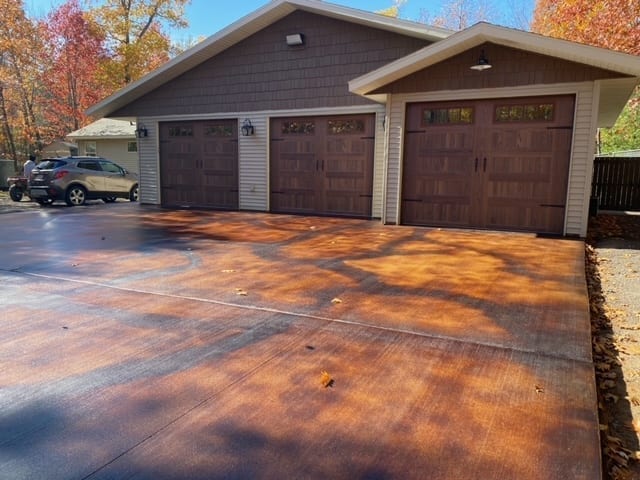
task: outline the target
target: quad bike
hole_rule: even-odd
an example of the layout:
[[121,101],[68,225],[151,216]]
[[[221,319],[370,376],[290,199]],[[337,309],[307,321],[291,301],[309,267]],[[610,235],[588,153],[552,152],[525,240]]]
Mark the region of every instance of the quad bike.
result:
[[18,176],[8,177],[7,182],[9,186],[9,195],[12,200],[16,202],[20,202],[25,194],[27,194],[28,190],[28,181],[26,177]]
[[[13,177],[8,177],[7,182],[9,186],[9,195],[12,200],[16,202],[20,202],[25,195],[29,197],[28,188],[28,178],[21,176],[15,176]],[[52,204],[53,200],[49,198],[38,198],[34,200],[41,205],[47,205]]]

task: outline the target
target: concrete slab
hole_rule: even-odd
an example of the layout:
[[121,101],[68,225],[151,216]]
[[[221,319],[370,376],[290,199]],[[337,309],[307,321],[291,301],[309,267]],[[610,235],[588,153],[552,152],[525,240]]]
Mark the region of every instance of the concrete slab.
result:
[[[581,242],[514,234],[389,227],[365,221],[239,213],[164,211],[120,203],[3,215],[3,248],[0,253],[0,478],[519,478],[600,478],[599,437]],[[326,388],[321,385],[321,371],[327,371],[335,382]]]

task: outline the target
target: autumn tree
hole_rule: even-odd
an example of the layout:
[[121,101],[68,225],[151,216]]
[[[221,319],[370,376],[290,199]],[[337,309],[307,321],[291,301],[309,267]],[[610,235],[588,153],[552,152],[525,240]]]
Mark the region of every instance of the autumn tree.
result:
[[[636,0],[619,0],[614,3],[608,0],[538,0],[534,13],[532,30],[541,34],[597,46],[640,56],[640,2]],[[640,139],[638,119],[640,119],[640,88],[636,90],[613,128],[601,131],[602,149],[606,151],[640,148]]]
[[84,111],[90,106],[111,93],[99,80],[97,73],[101,63],[107,61],[106,51],[103,45],[104,38],[99,30],[81,9],[78,0],[70,0],[49,14],[41,26],[45,39],[47,55],[50,61],[42,76],[42,81],[46,96],[43,101],[46,105],[44,113],[49,135],[53,138],[59,138],[85,125],[88,121]]
[[0,0],[0,109],[3,143],[15,162],[16,169],[18,169],[18,158],[41,148],[43,143],[38,121],[39,115],[36,98],[39,93],[40,64],[42,45],[35,25],[26,17],[22,0]]
[[171,50],[170,40],[163,30],[163,26],[174,28],[183,28],[188,25],[184,17],[184,8],[191,0],[104,0],[90,10],[91,17],[101,27],[112,55],[110,60],[103,65],[103,81],[112,81],[112,87],[122,87],[139,78],[167,61]]
[[407,0],[393,0],[392,4],[390,7],[374,12],[382,15],[394,18],[399,18],[400,16],[401,7],[405,4]]

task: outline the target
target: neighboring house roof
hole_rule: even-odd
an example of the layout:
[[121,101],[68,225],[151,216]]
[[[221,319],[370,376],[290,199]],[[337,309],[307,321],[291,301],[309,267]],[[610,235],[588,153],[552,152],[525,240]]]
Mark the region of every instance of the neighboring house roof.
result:
[[364,95],[397,80],[487,42],[558,58],[616,72],[631,77],[619,79],[601,81],[600,123],[604,125],[613,123],[631,94],[640,77],[640,57],[523,31],[481,22],[469,28],[459,32],[351,81],[349,85],[350,91],[357,94]]
[[43,150],[47,150],[65,148],[69,149],[72,148],[77,148],[77,145],[74,143],[66,142],[61,140],[57,140],[52,142],[44,147]]
[[86,126],[67,135],[66,137],[75,141],[80,140],[96,140],[110,138],[135,138],[135,132],[136,126],[127,120],[119,120],[106,118],[102,118]]
[[402,34],[434,42],[444,39],[453,33],[449,30],[346,7],[336,5],[318,0],[274,0],[259,9],[235,22],[174,58],[162,66],[88,109],[87,114],[94,116],[106,116],[169,81],[188,71],[237,43],[294,12],[300,10],[362,25]]

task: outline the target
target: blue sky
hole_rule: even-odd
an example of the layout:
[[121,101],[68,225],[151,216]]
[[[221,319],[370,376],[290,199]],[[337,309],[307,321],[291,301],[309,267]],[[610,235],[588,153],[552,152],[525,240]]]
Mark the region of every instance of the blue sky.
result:
[[[185,12],[190,25],[189,29],[169,32],[175,40],[203,37],[209,36],[244,16],[268,3],[268,0],[233,0],[229,1],[209,0],[193,0]],[[522,21],[517,19],[523,16],[530,16],[534,6],[535,0],[475,0],[492,6],[492,16],[489,20],[496,23],[523,28]],[[431,18],[439,15],[446,0],[407,0],[401,10],[401,17],[410,20],[419,20],[422,10],[426,11]],[[387,8],[393,4],[393,0],[334,0],[330,2],[367,11],[374,11]],[[64,0],[23,0],[29,16],[40,17],[45,15],[58,5],[62,4]]]

